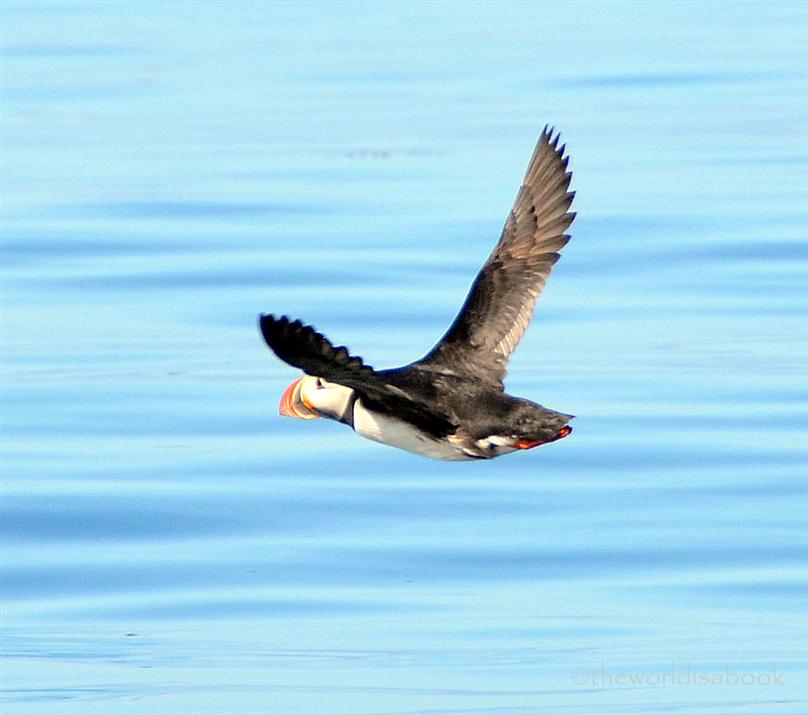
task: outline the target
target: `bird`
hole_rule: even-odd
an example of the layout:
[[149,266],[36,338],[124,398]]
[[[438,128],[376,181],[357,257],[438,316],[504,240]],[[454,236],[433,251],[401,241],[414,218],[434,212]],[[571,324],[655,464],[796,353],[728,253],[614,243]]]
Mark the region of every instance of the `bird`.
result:
[[286,388],[280,400],[279,414],[305,420],[324,418],[343,423],[365,438],[434,459],[457,461],[488,459],[550,443],[570,435],[572,415],[551,410],[529,400],[507,394],[504,385],[508,360],[529,324],[538,297],[570,236],[567,232],[576,215],[570,210],[575,193],[569,190],[573,172],[567,170],[569,159],[554,127],[545,127],[539,138],[497,244],[475,278],[462,307],[444,335],[425,356],[400,368],[376,370],[343,346],[336,346],[311,326],[283,315],[261,314],[258,321],[265,342],[278,358],[305,373]]

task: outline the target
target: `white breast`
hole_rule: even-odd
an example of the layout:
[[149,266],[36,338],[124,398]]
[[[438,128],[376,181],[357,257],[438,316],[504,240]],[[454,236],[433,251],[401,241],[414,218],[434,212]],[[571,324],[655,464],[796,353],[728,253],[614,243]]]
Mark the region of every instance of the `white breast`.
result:
[[416,428],[409,424],[391,417],[371,412],[364,407],[360,398],[355,401],[353,415],[353,426],[355,431],[365,438],[411,452],[437,459],[454,461],[473,459],[470,455],[464,453],[460,447],[449,440],[438,441],[419,432]]

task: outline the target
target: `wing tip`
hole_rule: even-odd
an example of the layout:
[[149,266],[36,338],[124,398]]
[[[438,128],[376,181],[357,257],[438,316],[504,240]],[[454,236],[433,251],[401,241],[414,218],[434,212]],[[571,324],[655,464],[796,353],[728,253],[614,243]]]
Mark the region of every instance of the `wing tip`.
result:
[[260,313],[258,319],[259,327],[263,336],[265,341],[271,347],[270,341],[269,339],[273,332],[279,320],[272,313],[268,314]]
[[561,134],[553,125],[545,124],[525,173],[523,181],[523,185],[542,179],[548,172],[556,170],[559,165],[561,173],[566,172],[570,156],[566,153],[568,144],[560,144]]
[[284,315],[277,317],[273,313],[262,314],[259,314],[259,325],[263,336],[268,345],[272,348],[272,340],[278,336],[288,334],[291,330],[298,330],[304,327],[303,323],[299,319],[291,320],[288,316]]
[[561,131],[556,129],[555,125],[545,124],[539,139],[541,144],[542,141],[559,153],[563,153],[566,147],[566,144],[561,145],[561,147],[558,146],[561,138]]

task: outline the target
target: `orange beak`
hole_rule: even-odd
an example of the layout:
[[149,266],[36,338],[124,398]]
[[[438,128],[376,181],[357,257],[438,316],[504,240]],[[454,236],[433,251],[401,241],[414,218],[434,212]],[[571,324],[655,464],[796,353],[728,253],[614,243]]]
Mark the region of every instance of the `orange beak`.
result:
[[286,389],[282,395],[279,406],[279,412],[281,416],[293,417],[303,419],[314,419],[319,416],[314,410],[313,406],[304,399],[301,393],[302,382],[304,378],[300,377],[291,383]]

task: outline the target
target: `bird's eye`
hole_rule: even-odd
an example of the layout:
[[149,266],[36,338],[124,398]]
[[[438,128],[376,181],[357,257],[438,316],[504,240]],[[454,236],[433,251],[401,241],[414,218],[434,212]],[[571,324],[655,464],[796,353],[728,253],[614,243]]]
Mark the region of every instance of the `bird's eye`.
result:
[[324,389],[325,385],[322,379],[318,378],[316,380],[316,389]]

